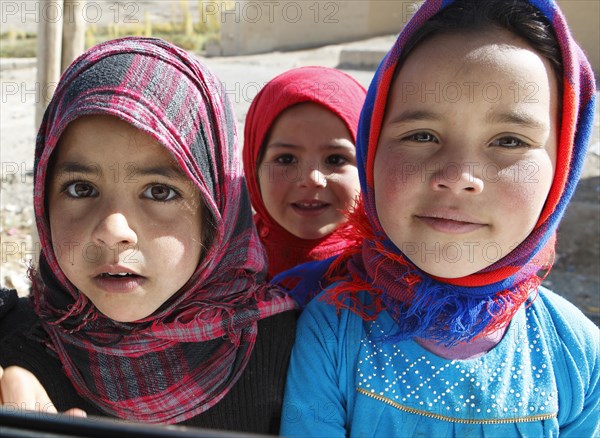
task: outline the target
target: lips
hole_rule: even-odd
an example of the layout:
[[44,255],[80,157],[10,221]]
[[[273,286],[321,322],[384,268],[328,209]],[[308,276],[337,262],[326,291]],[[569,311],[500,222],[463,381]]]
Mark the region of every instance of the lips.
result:
[[118,267],[109,267],[102,270],[96,275],[92,279],[95,285],[106,292],[115,293],[125,293],[132,292],[145,283],[147,279],[143,276],[137,274],[126,268]]
[[295,212],[301,215],[306,216],[313,216],[318,215],[325,211],[331,204],[322,201],[316,200],[303,200],[292,203],[291,202],[291,206]]
[[420,215],[415,215],[418,219],[433,229],[440,232],[454,234],[462,234],[472,232],[487,226],[487,224],[479,221],[467,215],[455,212],[433,212]]
[[292,203],[293,206],[297,208],[306,209],[314,209],[323,208],[329,205],[330,204],[320,201],[315,200],[313,201],[303,201]]
[[113,274],[109,273],[103,273],[98,276],[102,278],[122,279],[126,277],[133,277],[137,276],[136,274],[128,273],[117,273]]

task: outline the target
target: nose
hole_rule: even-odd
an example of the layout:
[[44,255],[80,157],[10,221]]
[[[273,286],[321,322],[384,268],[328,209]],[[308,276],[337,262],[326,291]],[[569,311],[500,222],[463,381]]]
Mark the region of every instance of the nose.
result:
[[464,194],[478,194],[482,192],[484,187],[484,182],[481,176],[476,173],[476,163],[465,163],[461,164],[455,163],[449,163],[434,173],[430,181],[431,187],[434,191],[443,191],[447,190],[457,195]]
[[93,239],[94,243],[112,248],[120,244],[125,245],[135,245],[138,241],[137,235],[128,221],[126,216],[121,212],[116,212],[112,211],[101,216],[93,232]]
[[301,187],[316,188],[324,188],[327,184],[327,175],[320,169],[318,165],[311,165],[304,168],[300,176],[299,181]]

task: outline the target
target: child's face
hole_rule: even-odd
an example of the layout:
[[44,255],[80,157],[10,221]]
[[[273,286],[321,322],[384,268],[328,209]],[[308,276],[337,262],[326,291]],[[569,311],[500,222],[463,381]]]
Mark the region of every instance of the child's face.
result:
[[550,65],[530,47],[507,31],[495,30],[486,33],[434,36],[416,48],[402,67],[390,93],[374,163],[374,186],[377,212],[382,226],[389,237],[419,268],[432,275],[449,278],[463,277],[481,270],[505,256],[528,236],[537,222],[553,180],[557,143],[557,85]]
[[298,237],[305,239],[314,239],[323,237],[333,232],[345,219],[343,211],[352,205],[355,197],[360,191],[355,150],[352,136],[344,122],[334,114],[321,106],[313,103],[302,103],[289,108],[279,116],[273,126],[265,147],[264,157],[258,169],[258,177],[262,198],[268,212],[283,228]]
[[199,191],[185,175],[166,149],[149,136],[130,125],[113,117],[93,116],[78,119],[71,123],[61,138],[48,188],[49,219],[54,250],[60,267],[68,278],[103,314],[117,321],[128,322],[138,320],[151,314],[186,283],[199,263],[201,251],[201,216]]

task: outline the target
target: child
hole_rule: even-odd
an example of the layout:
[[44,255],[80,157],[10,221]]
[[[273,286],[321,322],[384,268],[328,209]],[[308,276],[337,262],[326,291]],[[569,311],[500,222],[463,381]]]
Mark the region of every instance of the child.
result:
[[363,199],[350,220],[363,243],[334,260],[328,273],[331,285],[307,306],[301,317],[288,374],[282,424],[283,435],[314,436],[577,436],[598,436],[600,404],[600,348],[598,328],[565,299],[540,286],[537,270],[550,268],[554,251],[554,234],[579,177],[592,127],[595,88],[591,68],[571,37],[556,3],[544,1],[459,0],[452,2],[426,1],[404,30],[380,66],[369,91],[359,127],[357,151]]
[[340,253],[349,243],[343,236],[345,229],[344,211],[351,208],[360,189],[356,167],[355,140],[359,117],[366,92],[362,85],[346,73],[331,68],[310,66],[290,70],[274,78],[261,90],[251,104],[245,125],[245,141],[243,151],[244,168],[252,204],[256,213],[254,220],[267,253],[269,278],[283,271],[310,260],[321,260]]
[[[0,365],[24,367],[37,377],[60,412],[76,406],[92,414],[153,423],[183,423],[202,427],[269,433],[277,432],[285,374],[295,322],[292,299],[263,281],[266,270],[264,254],[254,228],[237,149],[234,115],[217,78],[186,52],[158,39],[127,38],[104,43],[89,50],[67,69],[46,112],[37,140],[35,159],[34,205],[42,249],[39,270],[32,292],[32,302],[42,327],[30,331],[17,326],[9,337],[5,335],[0,350]],[[9,315],[4,318],[18,321],[24,315]]]

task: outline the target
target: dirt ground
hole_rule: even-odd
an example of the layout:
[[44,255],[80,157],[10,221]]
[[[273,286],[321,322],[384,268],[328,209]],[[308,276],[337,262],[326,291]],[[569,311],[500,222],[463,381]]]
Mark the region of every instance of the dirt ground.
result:
[[[0,210],[1,214],[0,232],[2,249],[0,285],[15,288],[23,295],[27,293],[29,285],[25,275],[27,266],[35,252],[33,245],[32,173],[35,132],[34,126],[35,102],[44,91],[35,86],[35,70],[31,60],[17,62],[2,60],[0,71],[0,81],[2,88],[2,100],[0,110],[1,182]],[[544,284],[572,301],[589,317],[600,326],[600,155],[599,122],[597,109],[593,137],[582,180],[578,187],[576,194],[559,229],[557,262]],[[303,65],[320,65],[335,66],[344,45],[334,45],[316,49],[282,53],[278,52],[251,56],[206,59],[207,63],[223,81],[233,102],[241,134],[246,113],[253,97],[268,80],[287,69]],[[346,70],[367,87],[374,71]]]

